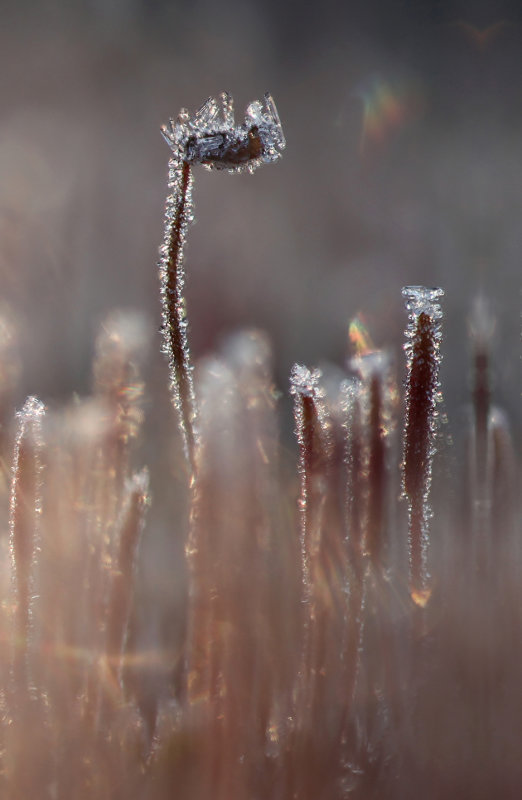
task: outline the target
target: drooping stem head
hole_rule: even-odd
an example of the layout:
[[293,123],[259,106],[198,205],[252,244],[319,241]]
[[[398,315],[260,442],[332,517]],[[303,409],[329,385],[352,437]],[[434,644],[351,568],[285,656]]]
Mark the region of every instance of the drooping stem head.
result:
[[263,103],[254,100],[247,108],[244,123],[235,125],[233,102],[232,96],[224,91],[220,97],[223,109],[221,119],[219,115],[219,104],[215,98],[209,98],[191,118],[183,108],[175,122],[172,118],[167,125],[162,126],[162,134],[169,145],[180,160],[190,164],[200,163],[208,169],[224,170],[230,172],[254,171],[262,164],[278,160],[286,143],[278,113],[274,101],[269,93],[265,94]]
[[233,172],[254,171],[262,164],[278,160],[286,144],[277,110],[271,97],[267,92],[262,103],[256,100],[247,107],[244,124],[235,125],[232,96],[225,92],[221,94],[222,114],[220,118],[218,101],[210,97],[191,119],[184,108],[177,117],[162,127],[162,134],[173,151],[169,166],[169,193],[166,206],[164,238],[159,265],[163,314],[164,351],[169,362],[171,396],[177,413],[185,451],[191,473],[195,475],[196,463],[195,452],[198,441],[197,407],[193,382],[193,367],[189,349],[187,309],[183,291],[185,279],[184,256],[188,226],[193,220],[192,188],[193,184],[192,165],[200,163],[206,168]]

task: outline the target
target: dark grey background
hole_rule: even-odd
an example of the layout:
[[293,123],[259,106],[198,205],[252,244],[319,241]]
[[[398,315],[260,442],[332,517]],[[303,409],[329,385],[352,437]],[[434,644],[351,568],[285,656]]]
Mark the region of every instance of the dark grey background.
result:
[[[515,416],[520,394],[520,262],[522,247],[522,32],[518,3],[231,2],[145,2],[138,0],[55,2],[3,4],[0,37],[0,269],[3,302],[20,324],[24,371],[20,396],[31,391],[52,402],[89,389],[94,335],[105,314],[115,306],[146,311],[152,342],[148,379],[163,381],[165,367],[159,355],[159,310],[156,262],[161,237],[168,149],[159,134],[159,125],[185,105],[193,112],[206,97],[225,88],[234,94],[238,111],[269,88],[278,105],[289,145],[281,163],[244,177],[197,172],[195,192],[197,224],[191,231],[187,257],[192,346],[197,356],[215,349],[221,337],[245,324],[264,327],[274,342],[277,382],[285,390],[290,366],[296,360],[313,365],[325,359],[341,365],[347,352],[347,324],[356,312],[363,312],[376,345],[391,345],[399,355],[405,318],[399,289],[408,282],[442,286],[447,290],[444,378],[449,404],[466,402],[468,353],[466,315],[477,293],[488,295],[498,318],[496,381],[498,398]],[[378,142],[367,135],[361,148],[366,113],[379,88],[400,103],[399,121],[391,122],[377,104]]]

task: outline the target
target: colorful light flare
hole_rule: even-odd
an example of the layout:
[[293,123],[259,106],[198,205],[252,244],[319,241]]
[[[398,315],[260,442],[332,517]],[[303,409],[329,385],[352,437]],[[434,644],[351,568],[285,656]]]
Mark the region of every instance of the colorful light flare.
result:
[[375,351],[375,347],[361,314],[357,314],[351,322],[350,321],[348,334],[354,357],[361,357]]
[[396,133],[419,116],[423,105],[421,95],[417,87],[412,84],[401,82],[393,83],[379,79],[373,79],[368,85],[360,89],[359,93],[363,101],[363,120],[360,145],[360,155],[364,156],[378,148],[382,148],[391,138]]

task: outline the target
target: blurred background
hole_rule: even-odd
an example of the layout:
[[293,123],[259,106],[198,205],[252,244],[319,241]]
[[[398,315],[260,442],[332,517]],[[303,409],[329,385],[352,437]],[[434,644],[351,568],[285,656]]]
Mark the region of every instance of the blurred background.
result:
[[[357,316],[376,347],[391,349],[400,383],[404,376],[404,284],[439,286],[445,289],[441,378],[449,420],[447,430],[460,445],[469,431],[466,409],[470,402],[471,356],[467,319],[477,297],[483,297],[497,322],[492,357],[494,402],[505,409],[520,451],[522,191],[522,4],[513,1],[296,0],[0,0],[0,354],[11,322],[21,367],[13,404],[20,408],[27,394],[36,394],[48,406],[44,535],[83,551],[82,513],[97,535],[105,530],[83,498],[82,470],[104,489],[104,474],[89,462],[90,404],[71,406],[71,399],[91,393],[96,342],[103,321],[117,308],[142,315],[122,318],[130,349],[144,350],[144,427],[130,470],[149,465],[152,501],[143,538],[130,651],[159,652],[143,682],[154,711],[159,687],[183,686],[187,580],[184,553],[188,525],[187,478],[176,421],[169,404],[167,364],[161,353],[158,248],[162,240],[169,151],[159,128],[184,105],[192,114],[206,98],[225,89],[234,95],[238,121],[248,103],[270,90],[278,107],[288,144],[282,160],[251,175],[231,175],[194,168],[196,224],[190,229],[186,259],[191,348],[196,359],[218,351],[223,341],[242,327],[262,328],[273,344],[275,383],[281,392],[282,468],[275,456],[264,465],[278,488],[276,509],[258,493],[261,518],[277,517],[276,556],[297,567],[289,583],[283,569],[273,576],[274,619],[291,626],[298,574],[296,542],[297,454],[288,386],[291,364],[343,366],[350,351],[348,324]],[[460,616],[432,604],[447,626],[449,639],[432,637],[442,654],[442,672],[428,670],[425,711],[442,753],[468,752],[468,731],[484,738],[472,764],[512,761],[513,798],[520,795],[519,620],[520,543],[507,524],[496,589],[484,588],[478,570],[467,587],[468,552],[454,563],[452,546],[470,542],[455,510],[473,480],[466,447],[442,447],[442,501],[434,468],[434,541],[439,541],[440,572],[463,603]],[[247,418],[239,414],[230,426],[236,459],[211,462],[222,481],[221,519],[210,502],[205,519],[218,515],[216,552],[226,565],[230,543],[242,529],[225,470],[242,477],[240,455],[258,450],[240,434]],[[491,703],[496,712],[481,729],[482,699],[491,700],[479,680],[476,689],[454,699],[445,686],[459,687],[461,654],[472,677],[500,663]],[[82,590],[72,570],[68,576],[52,547],[43,551],[49,582],[67,613]],[[6,546],[12,437],[4,437],[1,421],[11,416],[0,404],[0,549]],[[406,506],[397,511],[388,519],[406,584]],[[505,495],[520,484],[507,433],[498,446],[500,469],[510,474]],[[400,434],[391,448],[389,497],[399,492]],[[126,399],[140,406],[140,379],[132,374]],[[111,359],[98,358],[99,371],[110,388]],[[505,520],[520,519],[516,501],[506,504]],[[81,456],[82,441],[87,442],[85,461],[68,461],[70,451]],[[0,387],[11,362],[0,357]],[[249,604],[236,604],[249,629]],[[472,712],[458,720],[457,701]],[[505,735],[497,735],[502,717],[507,719]],[[347,597],[344,572],[337,581]],[[513,567],[507,582],[501,566]],[[252,511],[244,527],[254,530]],[[52,436],[63,446],[63,460]]]
[[520,256],[522,248],[522,24],[517,2],[296,2],[126,0],[22,1],[3,4],[0,37],[0,251],[1,301],[20,327],[23,368],[20,398],[33,391],[50,403],[89,391],[94,338],[101,320],[115,307],[142,310],[146,315],[151,344],[146,376],[150,384],[164,385],[166,369],[160,354],[157,250],[162,234],[168,150],[159,133],[160,125],[186,105],[192,113],[207,97],[225,89],[234,94],[238,118],[248,102],[270,90],[278,106],[289,144],[281,163],[241,177],[197,171],[195,189],[197,225],[190,232],[187,260],[192,349],[197,357],[214,350],[222,338],[243,325],[265,328],[274,344],[277,384],[285,391],[292,362],[343,364],[348,348],[347,327],[354,314],[361,314],[376,345],[394,347],[402,370],[400,350],[405,319],[400,290],[404,284],[441,285],[447,292],[443,376],[448,407],[467,402],[467,314],[476,295],[485,294],[498,318],[496,384],[497,400],[514,415],[520,399]]

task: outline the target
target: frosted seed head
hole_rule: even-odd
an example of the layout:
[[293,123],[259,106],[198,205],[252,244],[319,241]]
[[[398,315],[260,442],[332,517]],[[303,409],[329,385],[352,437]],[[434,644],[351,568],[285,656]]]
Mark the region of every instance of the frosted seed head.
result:
[[272,97],[267,93],[264,98],[264,104],[259,101],[252,102],[247,108],[244,123],[236,126],[234,120],[233,98],[224,91],[220,96],[223,112],[220,120],[218,102],[213,98],[209,98],[191,119],[183,109],[176,121],[172,120],[161,128],[163,136],[176,155],[182,160],[191,164],[199,163],[210,169],[225,170],[231,172],[254,171],[262,164],[277,160],[285,146],[285,141],[279,117]]
[[22,409],[16,412],[16,415],[20,425],[20,435],[23,436],[28,428],[32,431],[32,435],[38,439],[41,435],[41,426],[43,417],[45,413],[45,405],[37,398],[33,396],[29,396],[26,400]]
[[402,294],[406,302],[406,307],[410,314],[418,317],[422,312],[435,320],[440,319],[442,315],[441,307],[438,301],[444,296],[444,290],[441,288],[429,288],[422,286],[407,286],[402,288]]
[[321,371],[317,369],[309,370],[306,366],[295,364],[292,368],[290,378],[290,393],[293,395],[300,395],[304,397],[315,397],[318,391],[318,385],[321,375]]
[[406,353],[408,368],[410,368],[413,355],[413,349],[421,327],[430,326],[429,337],[434,349],[434,355],[439,366],[442,359],[439,348],[442,338],[441,322],[443,314],[440,304],[438,300],[444,296],[444,290],[440,288],[429,288],[421,286],[408,286],[401,289],[406,301],[406,308],[409,314],[408,326],[405,331],[405,342],[403,346]]

